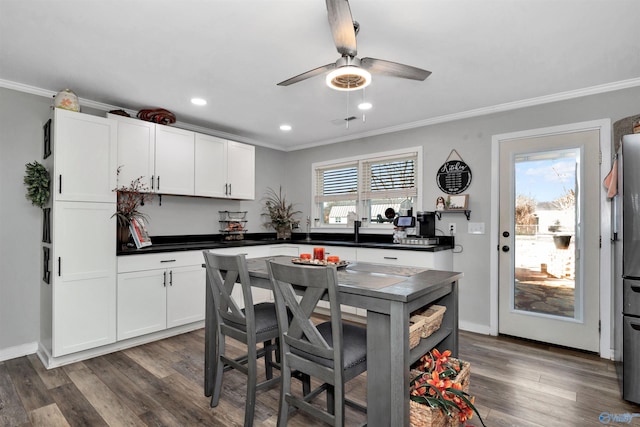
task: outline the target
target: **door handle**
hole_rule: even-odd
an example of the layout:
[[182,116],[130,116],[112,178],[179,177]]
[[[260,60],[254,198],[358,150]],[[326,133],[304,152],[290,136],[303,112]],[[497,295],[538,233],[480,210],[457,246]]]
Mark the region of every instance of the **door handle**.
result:
[[505,245],[503,246],[502,246],[501,250],[504,252],[509,252],[510,248],[509,246]]

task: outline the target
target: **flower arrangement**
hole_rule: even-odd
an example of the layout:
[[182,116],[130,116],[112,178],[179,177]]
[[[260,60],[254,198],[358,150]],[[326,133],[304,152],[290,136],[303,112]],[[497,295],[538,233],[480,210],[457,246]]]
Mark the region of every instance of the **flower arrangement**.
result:
[[300,221],[295,219],[294,216],[302,213],[294,208],[294,204],[287,202],[285,197],[282,192],[282,186],[277,193],[271,188],[267,188],[266,194],[263,198],[264,202],[263,216],[268,217],[268,219],[264,224],[265,227],[271,227],[276,230],[278,238],[289,238],[291,235],[291,229],[298,225]]
[[474,411],[478,416],[479,421],[485,426],[483,421],[474,405],[474,398],[464,391],[462,383],[454,381],[463,368],[463,362],[457,359],[451,358],[451,351],[447,350],[442,353],[435,349],[420,358],[416,368],[421,373],[410,382],[410,399],[415,402],[438,409],[448,417],[458,419],[459,423],[463,423],[472,418]]
[[[113,190],[117,192],[117,210],[113,216],[116,216],[119,227],[128,229],[130,223],[132,219],[142,219],[148,222],[148,216],[138,210],[147,202],[153,200],[153,194],[149,192],[148,186],[142,182],[143,175],[131,181],[130,186],[122,186]],[[118,173],[120,172],[120,168],[118,168]]]

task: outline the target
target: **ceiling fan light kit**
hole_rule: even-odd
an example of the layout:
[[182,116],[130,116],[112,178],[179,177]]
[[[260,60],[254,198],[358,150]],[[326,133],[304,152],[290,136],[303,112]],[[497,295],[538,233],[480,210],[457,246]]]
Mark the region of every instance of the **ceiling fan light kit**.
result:
[[371,82],[371,74],[367,71],[361,68],[353,66],[345,66],[334,70],[326,76],[326,83],[330,88],[341,91],[350,91],[362,89],[369,85]]

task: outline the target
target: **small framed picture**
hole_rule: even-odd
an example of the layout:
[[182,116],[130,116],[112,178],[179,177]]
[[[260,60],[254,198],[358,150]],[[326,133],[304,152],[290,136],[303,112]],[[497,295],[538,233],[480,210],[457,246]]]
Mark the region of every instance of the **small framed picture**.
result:
[[45,124],[43,127],[43,157],[44,159],[48,158],[51,154],[51,119],[49,119]]
[[449,195],[447,202],[447,209],[452,210],[466,210],[468,206],[468,197],[467,193],[462,195]]
[[435,210],[438,211],[442,211],[446,209],[446,202],[444,197],[443,196],[439,196],[436,200]]

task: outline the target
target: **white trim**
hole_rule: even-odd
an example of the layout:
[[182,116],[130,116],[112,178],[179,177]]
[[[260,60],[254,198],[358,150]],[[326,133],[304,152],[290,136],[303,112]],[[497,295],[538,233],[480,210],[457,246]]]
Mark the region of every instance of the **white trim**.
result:
[[[611,159],[611,119],[603,119],[550,127],[495,135],[492,136],[491,213],[491,226],[492,232],[490,247],[497,249],[491,250],[490,263],[490,322],[489,329],[491,335],[498,335],[498,322],[499,298],[498,285],[499,193],[499,146],[502,141],[566,133],[570,133],[595,129],[599,130],[601,159]],[[608,359],[615,356],[616,352],[612,347],[611,334],[613,322],[612,315],[611,255],[612,257],[611,245],[606,244],[611,236],[611,204],[607,201],[605,192],[600,187],[600,235],[603,241],[600,252],[600,316],[601,326],[599,352],[601,357]],[[608,162],[602,161],[600,167],[600,181],[609,173],[610,166]]]
[[459,330],[480,334],[487,335],[495,335],[491,333],[490,327],[484,324],[480,324],[472,322],[463,321],[459,321]]
[[[401,131],[475,117],[566,100],[640,86],[640,77],[603,84],[585,88],[495,105],[427,119],[351,135],[284,148],[237,135],[185,123],[177,122],[180,127],[197,132],[234,140],[285,152],[294,151],[326,145]],[[0,87],[47,97],[52,97],[56,92],[6,80],[0,79]],[[106,111],[123,108],[80,98],[81,104],[93,108]],[[132,110],[124,109],[135,117],[137,113]]]
[[128,339],[111,344],[74,353],[57,357],[53,357],[46,347],[39,345],[37,347],[37,355],[45,367],[48,369],[59,367],[80,361],[122,350],[144,344],[200,329],[204,327],[204,321],[199,321],[193,323]]
[[7,348],[0,351],[0,362],[16,358],[25,356],[31,354],[36,353],[38,346],[39,345],[35,342],[29,343]]

